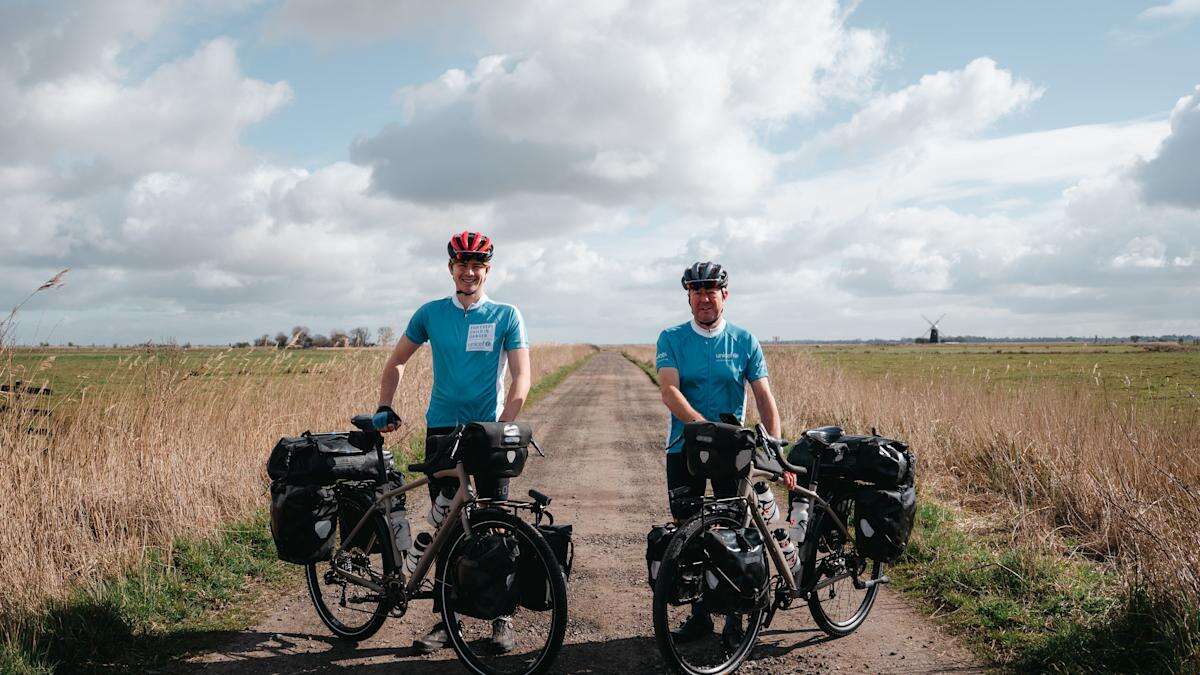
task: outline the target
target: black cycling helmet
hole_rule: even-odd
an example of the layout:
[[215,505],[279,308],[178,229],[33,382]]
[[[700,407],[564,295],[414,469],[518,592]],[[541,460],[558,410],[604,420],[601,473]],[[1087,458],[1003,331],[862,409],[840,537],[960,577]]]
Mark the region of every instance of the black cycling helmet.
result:
[[684,271],[681,282],[685,290],[696,288],[726,288],[728,283],[728,275],[721,265],[708,261],[704,261],[695,263]]

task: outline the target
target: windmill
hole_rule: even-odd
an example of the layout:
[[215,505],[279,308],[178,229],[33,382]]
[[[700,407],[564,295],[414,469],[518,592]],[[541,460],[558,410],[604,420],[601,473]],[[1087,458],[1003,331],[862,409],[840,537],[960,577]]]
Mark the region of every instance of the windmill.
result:
[[933,344],[939,343],[939,332],[937,326],[946,314],[941,315],[936,321],[932,321],[922,314],[922,318],[930,325],[928,343]]

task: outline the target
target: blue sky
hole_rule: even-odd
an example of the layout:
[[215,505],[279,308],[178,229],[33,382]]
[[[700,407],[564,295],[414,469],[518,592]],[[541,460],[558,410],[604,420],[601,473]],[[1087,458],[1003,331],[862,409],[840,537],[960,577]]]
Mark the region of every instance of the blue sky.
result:
[[704,257],[724,262],[734,277],[730,319],[763,334],[800,338],[911,337],[923,326],[918,314],[948,314],[945,331],[988,335],[1200,333],[1196,315],[1200,244],[1200,93],[1200,2],[929,3],[835,2],[560,3],[500,1],[488,4],[399,2],[156,3],[127,0],[112,3],[0,4],[0,148],[0,296],[15,300],[63,267],[72,267],[71,283],[30,303],[15,336],[22,341],[101,343],[160,340],[225,343],[304,323],[318,331],[402,324],[420,302],[449,291],[440,252],[450,233],[466,228],[487,230],[500,244],[491,292],[522,307],[535,340],[612,342],[652,340],[661,327],[687,318],[676,280],[684,265]]

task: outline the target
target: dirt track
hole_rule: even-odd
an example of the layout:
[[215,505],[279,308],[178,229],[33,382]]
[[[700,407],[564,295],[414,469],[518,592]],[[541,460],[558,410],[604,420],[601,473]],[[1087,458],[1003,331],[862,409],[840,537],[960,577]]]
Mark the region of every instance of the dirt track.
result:
[[[652,524],[667,521],[662,446],[667,420],[656,389],[638,368],[614,352],[602,352],[563,383],[526,416],[550,456],[546,459],[531,457],[526,473],[512,483],[514,497],[535,486],[553,497],[556,520],[575,524],[576,560],[570,583],[570,618],[565,645],[556,663],[556,672],[607,673],[661,672],[664,668],[654,643],[644,560],[645,534]],[[413,655],[412,640],[432,623],[428,601],[416,602],[404,619],[389,621],[377,636],[352,648],[334,641],[316,616],[300,583],[258,626],[237,634],[218,650],[191,659],[187,671],[251,673],[306,672],[351,668],[395,672],[461,672],[450,649],[427,658]],[[971,654],[885,588],[863,628],[845,639],[829,640],[814,625],[805,607],[779,614],[741,672],[977,672],[983,668]]]

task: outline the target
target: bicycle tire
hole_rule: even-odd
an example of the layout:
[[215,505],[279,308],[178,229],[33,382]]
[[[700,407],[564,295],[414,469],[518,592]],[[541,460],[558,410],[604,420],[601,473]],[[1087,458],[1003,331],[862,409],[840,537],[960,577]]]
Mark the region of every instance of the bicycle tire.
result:
[[[439,558],[435,592],[439,597],[444,625],[455,628],[449,631],[450,643],[462,664],[477,675],[536,675],[546,672],[554,663],[565,639],[568,609],[567,587],[564,573],[549,545],[536,529],[514,514],[498,509],[477,509],[469,516],[472,534],[499,529],[506,530],[523,544],[522,550],[534,550],[550,583],[551,609],[539,613],[519,606],[514,611],[514,622],[517,617],[528,618],[549,613],[549,629],[545,632],[546,640],[531,658],[518,655],[496,655],[482,653],[463,632],[462,623],[466,618],[455,613],[451,584],[447,582],[448,571],[456,559],[466,539],[461,524],[457,524]],[[527,666],[512,670],[501,670],[490,663],[494,655],[496,661],[528,661]]]
[[[810,593],[808,599],[809,610],[818,627],[832,637],[844,637],[856,631],[866,619],[872,609],[880,587],[876,585],[862,591],[854,589],[852,579],[845,578],[817,591]],[[823,576],[829,576],[828,572],[836,567],[836,560],[840,555],[844,564],[847,552],[853,552],[853,541],[845,541],[845,537],[826,513],[822,513],[814,528],[808,534],[812,543],[807,548],[803,579],[812,580],[813,585],[821,581],[816,577],[820,570]],[[836,597],[839,588],[848,593],[852,592],[861,593],[861,600],[841,604],[849,609],[848,616],[833,616],[832,603],[823,601],[821,595],[827,595],[831,601]],[[836,512],[848,516],[854,499],[847,496],[831,504]],[[869,579],[878,579],[882,571],[882,563],[875,561],[866,561],[863,571],[870,569]],[[819,566],[817,559],[821,546],[827,547],[829,555],[824,559],[834,561],[828,565]],[[847,518],[847,525],[852,536],[855,526],[852,519]]]
[[[325,571],[334,565],[331,560],[306,565],[306,579],[310,598],[322,622],[338,638],[352,642],[364,640],[376,634],[388,617],[392,605],[385,598],[370,590],[343,580],[338,584],[341,588],[341,609],[347,609],[346,592],[352,588],[363,594],[362,598],[373,598],[373,600],[355,600],[352,604],[373,605],[368,612],[361,612],[364,620],[362,624],[350,624],[339,618],[339,613],[326,600],[324,587],[336,584],[325,584]],[[391,546],[384,543],[376,554],[367,556],[368,560],[379,559],[379,568],[371,567],[375,574],[386,575],[395,570]],[[375,536],[382,542],[386,542],[391,533],[386,520],[382,514],[374,514],[366,526],[375,528]]]
[[663,556],[654,588],[653,603],[653,621],[655,637],[660,653],[669,666],[676,672],[688,675],[721,675],[735,671],[748,658],[757,641],[765,608],[761,608],[748,613],[746,630],[741,641],[735,649],[727,651],[726,659],[711,667],[703,667],[688,663],[681,654],[672,636],[669,609],[675,596],[676,578],[680,571],[680,557],[685,548],[706,529],[715,525],[733,528],[742,528],[742,523],[727,515],[706,515],[702,512],[680,526]]

